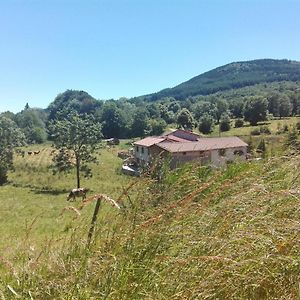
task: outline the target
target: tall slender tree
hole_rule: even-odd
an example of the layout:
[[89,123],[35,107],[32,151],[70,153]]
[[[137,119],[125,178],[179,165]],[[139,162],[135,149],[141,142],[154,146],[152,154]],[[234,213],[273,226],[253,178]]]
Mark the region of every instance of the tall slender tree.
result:
[[53,145],[58,151],[54,158],[54,170],[61,172],[63,171],[68,172],[75,167],[76,171],[76,177],[77,187],[80,188],[80,174],[83,173],[85,177],[92,176],[91,168],[89,167],[88,163],[97,161],[94,154],[98,144],[100,143],[102,135],[101,128],[101,124],[95,121],[91,115],[84,115],[80,116],[76,112],[72,112],[66,119],[62,119],[58,118],[58,120],[51,123],[50,128],[51,135],[54,143]]

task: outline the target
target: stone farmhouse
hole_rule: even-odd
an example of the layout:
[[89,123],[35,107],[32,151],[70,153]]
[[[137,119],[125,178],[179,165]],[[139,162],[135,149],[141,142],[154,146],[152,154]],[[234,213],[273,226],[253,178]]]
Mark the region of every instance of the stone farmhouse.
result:
[[230,162],[237,160],[241,161],[246,160],[247,154],[247,149],[248,145],[238,137],[223,137],[205,138],[191,132],[183,130],[177,130],[175,131],[161,136],[147,137],[134,143],[134,156],[137,163],[141,166],[149,164],[159,158],[168,158],[172,161],[170,166],[174,168],[182,163],[194,161],[204,165],[210,165],[216,167],[220,167]]

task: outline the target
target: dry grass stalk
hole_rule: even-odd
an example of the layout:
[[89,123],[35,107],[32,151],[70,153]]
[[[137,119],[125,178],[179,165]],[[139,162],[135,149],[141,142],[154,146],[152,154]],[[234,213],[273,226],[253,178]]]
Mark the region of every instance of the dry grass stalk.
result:
[[110,197],[104,194],[97,194],[92,196],[91,196],[83,200],[83,201],[79,208],[80,210],[84,207],[89,203],[90,203],[99,199],[102,200],[104,200],[110,204],[114,207],[118,208],[116,209],[121,209],[120,205],[113,199]]
[[17,297],[19,297],[19,296],[15,290],[9,285],[7,285],[8,288],[11,292],[13,294]]
[[67,211],[72,211],[76,213],[77,217],[81,216],[81,212],[80,214],[79,210],[72,206],[68,206],[64,208],[61,213],[60,216],[63,215],[64,212]]

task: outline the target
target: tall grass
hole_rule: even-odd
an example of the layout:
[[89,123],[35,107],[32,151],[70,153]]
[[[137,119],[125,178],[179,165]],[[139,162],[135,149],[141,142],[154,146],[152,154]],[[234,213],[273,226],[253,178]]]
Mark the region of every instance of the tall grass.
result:
[[120,299],[299,299],[300,265],[299,255],[300,249],[299,222],[300,216],[299,157],[282,156],[256,162],[233,164],[222,170],[211,170],[205,167],[190,165],[168,172],[167,176],[159,182],[149,178],[143,178],[129,184],[127,188],[118,188],[118,193],[112,189],[109,195],[121,205],[122,209],[118,210],[103,201],[92,242],[87,248],[87,235],[94,206],[93,200],[83,207],[79,214],[72,210],[67,210],[57,218],[68,219],[67,235],[49,235],[43,244],[35,245],[37,222],[34,218],[24,229],[24,240],[14,248],[15,252],[0,257],[0,293],[4,299]]

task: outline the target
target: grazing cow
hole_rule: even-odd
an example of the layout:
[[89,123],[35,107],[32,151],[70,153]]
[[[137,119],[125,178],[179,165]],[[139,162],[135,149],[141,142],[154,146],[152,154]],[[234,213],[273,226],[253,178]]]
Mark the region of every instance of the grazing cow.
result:
[[71,201],[72,198],[72,201],[75,201],[75,198],[78,197],[82,197],[82,199],[83,201],[86,197],[86,193],[90,190],[86,188],[74,188],[76,189],[72,189],[67,198],[67,201]]
[[29,154],[27,155],[32,155],[34,153],[31,151],[26,152]]
[[34,155],[38,155],[40,152],[41,151],[34,151]]

